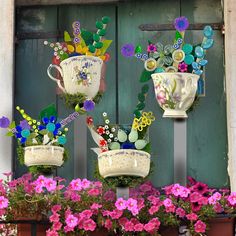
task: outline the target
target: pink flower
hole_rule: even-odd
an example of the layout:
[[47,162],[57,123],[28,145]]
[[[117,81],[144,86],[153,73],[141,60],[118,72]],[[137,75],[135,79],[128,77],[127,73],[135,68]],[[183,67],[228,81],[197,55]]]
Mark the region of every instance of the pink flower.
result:
[[69,214],[66,218],[66,220],[65,221],[68,227],[73,228],[78,225],[78,218],[73,215],[74,214]]
[[82,190],[81,181],[80,179],[74,179],[76,180],[72,180],[69,186],[70,186],[71,189],[75,191],[81,191]]
[[51,231],[50,229],[46,231],[46,236],[59,236],[59,235],[56,231],[52,230]]
[[102,205],[101,204],[93,203],[91,207],[89,207],[93,210],[99,210],[97,209],[102,208]]
[[198,218],[197,214],[193,213],[189,213],[191,214],[187,214],[186,217],[187,219],[192,221],[196,221]]
[[147,193],[147,192],[152,190],[152,184],[149,182],[147,182],[143,184],[139,187],[140,191]]
[[168,213],[169,212],[173,212],[174,213],[176,208],[175,205],[172,204],[171,206],[165,207],[166,212]]
[[158,197],[154,196],[151,195],[150,197],[149,195],[147,199],[153,204],[151,205],[156,205],[160,203],[160,199]]
[[179,196],[184,198],[188,197],[189,193],[190,195],[190,190],[184,187],[179,185],[180,184],[174,184],[171,190],[172,194],[177,197],[179,197]]
[[171,207],[173,204],[171,199],[167,198],[163,201],[163,205],[166,207]]
[[126,207],[126,200],[125,200],[122,198],[118,198],[115,203],[115,205],[118,210],[122,210],[126,209],[127,205]]
[[130,231],[130,232],[134,230],[134,225],[131,221],[127,221],[124,226],[124,230],[128,232]]
[[157,211],[158,213],[159,208],[160,207],[155,205],[153,206],[148,210],[150,215],[152,215],[156,213]]
[[208,185],[200,182],[196,182],[191,188],[191,190],[195,191],[201,194],[203,194],[209,191]]
[[216,202],[214,206],[214,209],[216,213],[222,213],[224,210],[222,206],[219,202]]
[[53,225],[53,230],[57,231],[61,229],[62,225],[62,223],[60,222],[54,222]]
[[50,219],[49,217],[50,222],[58,222],[60,218],[60,215],[57,213],[53,213],[50,217]]
[[156,97],[159,103],[161,104],[165,104],[166,100],[166,93],[164,91],[160,91],[157,95],[157,97]]
[[82,188],[85,189],[89,188],[91,184],[92,183],[88,180],[87,179],[83,179],[81,183]]
[[155,52],[157,50],[155,45],[153,44],[149,44],[147,48],[147,52],[151,53],[149,52]]
[[105,192],[104,197],[103,197],[105,201],[113,201],[114,200],[116,196],[114,192],[112,190],[108,190],[110,191]]
[[209,197],[208,200],[209,204],[213,205],[216,204],[217,201],[216,200],[213,196]]
[[93,196],[98,196],[100,193],[99,189],[95,188],[93,188],[88,191],[88,195]]
[[134,198],[129,198],[126,203],[127,208],[133,215],[137,215],[138,213],[137,200],[133,199]]
[[145,224],[144,226],[144,230],[148,232],[149,233],[153,233],[153,232],[155,229],[155,225],[154,224],[149,222],[150,223]]
[[172,191],[173,185],[168,185],[170,186],[166,186],[162,189],[164,190],[166,195],[168,195],[172,194]]
[[80,213],[79,214],[80,217],[82,218],[86,218],[86,219],[90,218],[93,214],[94,213],[90,210],[85,210]]
[[143,208],[145,207],[144,201],[145,202],[143,198],[140,198],[136,201],[138,201],[137,206],[139,211]]
[[204,233],[206,229],[206,224],[200,220],[199,220],[194,224],[194,228],[195,232],[200,233]]
[[141,223],[137,223],[139,224],[135,224],[134,227],[134,231],[138,232],[142,232],[144,227],[145,226]]
[[83,222],[83,226],[84,230],[89,231],[94,231],[96,228],[96,224],[92,219],[88,219]]
[[3,196],[0,196],[0,209],[3,209],[8,207],[8,203],[9,203],[8,199]]
[[110,219],[106,219],[104,226],[106,229],[110,230],[112,227],[112,221]]
[[182,72],[186,72],[188,67],[186,63],[184,62],[183,62],[179,64],[178,67],[179,71]]
[[228,199],[227,199],[229,203],[233,206],[236,204],[236,192],[231,192],[231,193],[228,197]]
[[183,218],[184,217],[186,213],[185,210],[179,207],[179,208],[176,209],[176,213],[179,217]]
[[222,196],[219,192],[215,192],[212,197],[217,201],[219,201],[220,200]]
[[123,218],[120,218],[118,222],[119,222],[120,225],[124,227],[124,226],[126,223],[127,221],[128,223],[128,219],[125,217],[121,217]]
[[81,200],[81,196],[76,192],[72,192],[70,197],[73,202],[79,202]]
[[113,219],[118,219],[123,215],[123,211],[116,209],[117,210],[112,210],[114,211],[110,212],[110,217]]
[[54,179],[48,178],[45,180],[45,185],[46,189],[50,192],[52,192],[56,190],[56,185],[57,185],[56,181],[52,180]]
[[197,192],[193,192],[195,193],[190,194],[190,202],[199,202],[199,201],[202,197],[202,195]]

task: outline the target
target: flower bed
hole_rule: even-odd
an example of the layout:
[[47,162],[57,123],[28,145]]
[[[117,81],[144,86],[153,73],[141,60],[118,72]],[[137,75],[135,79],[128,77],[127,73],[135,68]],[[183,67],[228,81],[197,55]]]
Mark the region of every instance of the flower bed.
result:
[[[120,198],[116,199],[116,195],[114,190],[105,188],[100,182],[92,182],[86,179],[74,179],[66,186],[65,184],[66,180],[59,177],[53,179],[40,176],[34,180],[31,175],[27,174],[18,179],[5,182],[1,180],[0,185],[0,212],[2,220],[12,220],[24,216],[38,217],[43,219],[48,218],[52,226],[47,231],[47,236],[66,234],[86,235],[104,229],[112,235],[134,235],[142,233],[145,235],[161,233],[165,227],[173,227],[177,228],[181,225],[186,225],[193,236],[202,234],[207,232],[210,220],[216,217],[220,213],[234,214],[236,205],[236,193],[231,193],[225,189],[217,190],[211,189],[206,185],[192,180],[192,184],[188,187],[181,186],[177,184],[164,187],[161,191],[157,189],[149,182],[143,184],[136,188],[130,189],[130,197],[127,199]],[[168,235],[169,228],[166,232],[161,235]]]

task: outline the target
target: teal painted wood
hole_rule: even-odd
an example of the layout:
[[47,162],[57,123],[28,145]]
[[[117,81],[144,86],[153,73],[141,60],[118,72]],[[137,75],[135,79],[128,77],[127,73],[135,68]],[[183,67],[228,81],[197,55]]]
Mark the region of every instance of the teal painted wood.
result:
[[[173,31],[157,32],[143,32],[138,29],[139,24],[152,23],[171,23],[179,14],[180,5],[178,1],[170,0],[172,1],[140,1],[120,3],[118,11],[118,34],[119,38],[118,45],[119,50],[123,44],[128,43],[141,44],[145,52],[149,39],[154,42],[166,42],[173,43],[174,35]],[[171,119],[162,119],[162,111],[157,104],[152,81],[148,82],[150,88],[148,96],[146,109],[147,111],[152,110],[156,118],[156,119],[150,131],[150,137],[152,144],[152,152],[151,156],[155,166],[154,172],[152,176],[153,183],[157,186],[161,186],[172,183],[174,179],[173,172],[173,122]],[[132,113],[137,103],[137,96],[142,86],[139,82],[139,78],[143,68],[143,62],[136,59],[123,58],[120,52],[118,51],[118,74],[119,88],[118,92],[119,98],[119,123],[131,123],[133,118]]]
[[[188,175],[192,176],[198,180],[208,183],[211,187],[220,187],[229,185],[227,171],[227,140],[226,117],[226,101],[224,87],[224,76],[223,57],[224,53],[223,46],[223,35],[219,31],[214,34],[215,43],[214,47],[209,50],[206,57],[209,61],[208,65],[206,67],[206,97],[201,98],[199,105],[195,108],[194,112],[190,113],[187,123],[187,155]],[[207,1],[194,1],[191,3],[188,1],[183,1],[182,6],[182,14],[187,16],[190,20],[191,23],[202,23],[223,22],[221,2],[220,0],[211,0]],[[190,37],[191,42],[193,37],[195,42],[200,42],[202,39],[202,32],[187,32]]]
[[[115,19],[116,21],[115,12],[115,6],[111,5],[101,6],[103,5],[75,6],[59,6],[59,20],[58,25],[60,30],[64,31],[65,29],[72,33],[71,23],[76,20],[79,20],[83,28],[96,32],[95,21],[100,20],[105,14],[111,18],[111,23],[108,25],[106,38],[114,40],[111,46],[108,51],[111,56],[111,61],[108,62],[107,65],[106,77],[107,89],[103,97],[101,102],[96,106],[95,111],[89,114],[93,116],[95,124],[98,124],[102,122],[102,118],[101,114],[105,111],[109,112],[109,115],[113,121],[116,116],[116,104],[115,100],[116,86],[115,65],[116,67],[115,54],[116,56],[115,47],[115,32]],[[87,136],[88,137],[87,142],[87,151],[87,160],[87,176],[89,179],[93,179],[94,167],[95,162],[97,157],[96,154],[90,149],[96,145],[92,139],[90,133],[88,133]],[[67,178],[72,176],[74,165],[73,159],[77,157],[78,153],[72,153],[70,162],[66,163],[64,168],[58,170],[59,175]],[[86,136],[78,130],[78,127],[74,127],[75,130],[71,130],[70,135],[69,141],[70,145],[70,152],[73,152],[73,148],[76,144],[73,140],[74,135],[79,136],[80,139],[86,138]],[[60,100],[58,100],[58,109],[62,115],[67,110]]]
[[[16,49],[16,56],[15,91],[14,103],[22,108],[30,115],[38,119],[39,111],[51,103],[56,103],[55,87],[54,83],[50,83],[46,73],[46,69],[51,57],[51,51],[46,49],[43,44],[43,40],[33,39],[35,40],[22,40],[17,42]],[[17,12],[17,32],[22,32],[36,30],[55,31],[57,25],[56,18],[57,10],[56,12],[56,7],[36,7],[32,8],[21,8]],[[14,162],[15,166],[15,172],[16,176],[21,176],[27,169],[19,165],[15,154]],[[15,113],[16,120],[20,121],[20,116]]]

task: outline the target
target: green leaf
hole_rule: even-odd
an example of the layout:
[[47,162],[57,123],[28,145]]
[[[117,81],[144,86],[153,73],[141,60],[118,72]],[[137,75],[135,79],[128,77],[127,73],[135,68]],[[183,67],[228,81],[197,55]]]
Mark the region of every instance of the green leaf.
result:
[[16,126],[15,121],[11,122],[11,124],[9,126],[10,129],[14,129]]
[[81,35],[86,45],[93,44],[93,33],[85,30],[83,28],[81,31]]
[[57,117],[57,113],[55,104],[52,104],[50,105],[44,109],[40,112],[40,119],[41,121],[43,117],[51,118],[49,117],[53,116]]
[[101,41],[103,42],[103,47],[99,50],[101,50],[101,55],[104,55],[105,54],[107,50],[110,46],[112,42],[112,40],[103,40],[105,41]]
[[47,134],[50,140],[53,140],[54,138],[54,137],[53,133],[49,132],[47,133],[49,134]]
[[6,136],[10,137],[14,136],[14,133],[12,131],[8,131],[10,132],[7,132]]
[[147,93],[149,89],[149,85],[145,84],[146,85],[143,85],[142,89],[142,93],[146,94]]
[[44,130],[39,131],[39,134],[44,135],[48,134],[48,132],[45,128]]
[[140,78],[140,82],[146,82],[150,80],[151,78],[151,76],[152,72],[150,72],[144,69],[142,73]]
[[140,103],[135,107],[139,110],[143,110],[145,107],[145,103],[141,102],[142,103]]
[[182,39],[182,36],[179,31],[176,31],[175,40],[176,42],[179,38]]
[[67,42],[71,42],[72,40],[68,32],[66,31],[64,31],[64,41]]
[[143,93],[139,93],[138,95],[138,99],[140,102],[144,102],[145,100],[145,95]]

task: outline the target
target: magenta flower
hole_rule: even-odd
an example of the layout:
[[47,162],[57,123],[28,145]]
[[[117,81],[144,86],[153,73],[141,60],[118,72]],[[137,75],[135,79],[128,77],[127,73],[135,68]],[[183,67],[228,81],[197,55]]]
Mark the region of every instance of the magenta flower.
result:
[[169,207],[173,205],[172,200],[168,198],[167,198],[163,201],[163,205],[166,207]]
[[112,219],[118,219],[123,215],[123,211],[116,209],[117,210],[112,210],[114,211],[110,212],[110,214],[109,214]]
[[190,202],[199,202],[202,197],[202,195],[197,192],[193,192],[195,193],[190,194]]
[[60,215],[57,213],[53,213],[50,217],[49,219],[51,223],[52,222],[55,223],[55,222],[59,222],[60,218]]
[[206,230],[206,224],[200,220],[198,220],[194,225],[194,229],[196,233],[204,233]]
[[236,192],[232,192],[229,196],[227,200],[228,200],[228,201],[233,207],[236,203]]
[[70,185],[69,185],[72,190],[75,191],[81,191],[82,189],[81,181],[78,177],[78,179],[75,179],[71,181]]
[[91,181],[87,180],[88,179],[83,179],[81,183],[82,188],[85,189],[89,188],[91,184]]
[[188,65],[184,62],[183,62],[179,64],[178,67],[179,71],[182,72],[186,72],[188,67]]
[[134,225],[131,221],[127,221],[124,226],[124,230],[127,232],[132,232],[134,229]]
[[109,230],[112,228],[112,224],[113,225],[111,220],[110,219],[106,219],[104,225],[105,228]]
[[58,221],[59,222],[54,222],[53,225],[53,230],[57,231],[61,229],[62,227],[62,223]]
[[78,218],[73,215],[74,214],[70,214],[66,217],[65,221],[68,227],[69,226],[71,228],[75,228],[73,227],[77,226],[78,222]]
[[84,230],[89,231],[94,231],[96,228],[96,224],[92,219],[88,219],[83,222],[83,226]]
[[175,29],[181,32],[185,31],[189,26],[189,22],[187,18],[183,16],[176,18],[174,22]]
[[0,128],[8,128],[10,124],[10,120],[6,117],[2,116],[4,117],[0,118]]
[[216,203],[213,208],[214,208],[215,212],[218,213],[222,213],[224,210],[222,206],[219,202],[216,202]]
[[126,200],[125,200],[122,198],[118,198],[115,203],[115,205],[118,210],[122,210],[126,209],[127,205],[126,207]]
[[59,236],[59,235],[56,231],[49,229],[46,231],[46,236]]
[[135,48],[133,44],[126,44],[122,46],[121,50],[121,54],[125,57],[130,57],[134,56],[135,50]]
[[182,218],[185,217],[186,214],[185,210],[179,207],[179,208],[176,209],[176,215],[177,215]]
[[191,188],[192,191],[195,191],[201,194],[203,194],[209,191],[208,185],[201,182],[196,182]]
[[160,206],[154,206],[156,205],[152,206],[151,207],[148,211],[150,215],[152,215],[156,213],[157,211],[158,213],[159,207]]
[[100,193],[99,189],[95,188],[92,188],[94,189],[90,189],[88,192],[88,195],[93,196],[98,196]]
[[144,225],[142,223],[138,223],[134,225],[134,231],[139,232],[143,231]]
[[93,203],[90,208],[93,210],[99,210],[97,209],[102,208],[102,205],[97,203]]
[[56,213],[61,210],[61,205],[57,204],[58,205],[54,205],[51,209],[52,212],[55,213]]
[[8,199],[3,196],[0,196],[0,209],[4,209],[8,207],[8,203],[9,203]]
[[45,186],[48,191],[51,192],[55,191],[57,186],[57,182],[50,178],[49,178],[45,180]]
[[193,213],[189,213],[191,214],[187,214],[186,217],[188,220],[192,221],[196,221],[198,218],[197,214]]
[[147,52],[151,53],[157,51],[157,49],[155,45],[153,44],[149,44],[147,48]]

